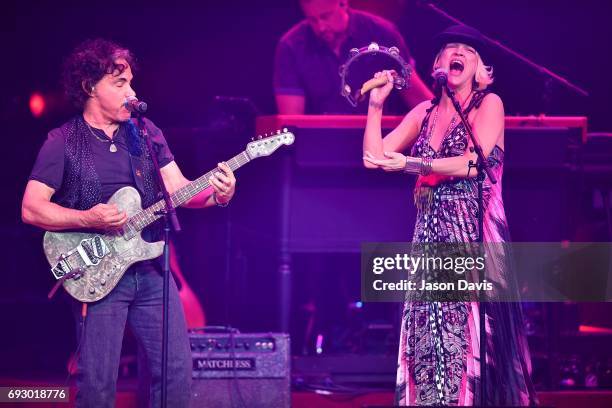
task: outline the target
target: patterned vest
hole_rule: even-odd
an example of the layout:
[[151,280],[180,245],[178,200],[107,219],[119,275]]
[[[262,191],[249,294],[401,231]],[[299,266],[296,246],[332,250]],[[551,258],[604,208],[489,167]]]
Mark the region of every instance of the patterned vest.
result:
[[[54,196],[54,201],[61,206],[79,210],[86,210],[101,202],[101,183],[95,167],[89,140],[90,132],[82,116],[78,115],[63,125],[61,129],[65,139],[64,166],[63,183]],[[139,135],[135,123],[131,120],[122,126],[127,126],[127,143],[129,152],[131,169],[135,182],[135,186],[141,195],[143,207],[148,207],[158,200],[160,192],[150,155],[145,142]],[[150,122],[146,121],[147,127],[150,133]]]

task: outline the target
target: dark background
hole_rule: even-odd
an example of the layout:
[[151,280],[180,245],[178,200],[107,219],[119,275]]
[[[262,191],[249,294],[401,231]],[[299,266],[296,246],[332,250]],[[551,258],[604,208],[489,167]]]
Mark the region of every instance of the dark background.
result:
[[[133,84],[140,98],[150,103],[149,117],[167,133],[170,145],[187,176],[193,178],[244,147],[248,125],[225,129],[213,99],[218,95],[249,97],[260,114],[273,114],[272,71],[274,50],[277,39],[302,17],[296,1],[222,1],[160,3],[150,1],[108,2],[10,2],[3,5],[0,20],[1,83],[0,102],[3,167],[1,180],[3,191],[0,209],[2,276],[0,291],[3,356],[23,356],[19,358],[3,358],[2,366],[8,371],[31,367],[61,368],[74,344],[72,325],[65,299],[46,300],[46,293],[53,283],[41,250],[41,232],[20,223],[20,198],[37,151],[49,130],[61,124],[71,113],[61,100],[60,69],[63,59],[81,40],[100,36],[114,40],[133,50],[140,64]],[[555,84],[551,88],[551,103],[543,102],[544,76],[507,56],[497,55],[493,61],[497,78],[494,89],[504,99],[507,114],[587,115],[591,131],[611,131],[608,96],[612,90],[610,40],[612,36],[609,4],[604,1],[512,1],[504,2],[474,0],[436,2],[451,14],[591,92],[591,97],[583,98]],[[253,230],[239,221],[257,213],[257,206],[240,193],[241,184],[266,182],[274,165],[255,163],[241,174],[239,191],[229,211],[214,209],[202,212],[181,211],[185,232],[177,239],[182,265],[189,282],[199,296],[211,324],[233,324],[245,330],[277,330],[278,299],[275,267],[277,240],[272,219],[268,229]],[[432,57],[430,38],[450,23],[414,1],[353,1],[354,6],[372,10],[395,21],[408,42],[422,77],[427,79]],[[27,107],[30,95],[36,91],[48,96],[49,112],[41,118],[34,118]],[[341,299],[357,300],[358,279],[354,283],[328,288],[331,299],[338,293],[352,293]],[[342,274],[359,266],[350,257]],[[225,275],[229,261],[233,276]],[[546,155],[546,151],[538,150],[535,155]],[[198,129],[186,133],[180,129]],[[271,198],[261,195],[261,202]]]

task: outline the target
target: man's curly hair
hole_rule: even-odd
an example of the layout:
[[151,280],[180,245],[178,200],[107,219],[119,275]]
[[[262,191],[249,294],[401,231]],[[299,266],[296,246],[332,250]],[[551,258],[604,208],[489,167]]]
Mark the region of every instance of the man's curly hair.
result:
[[99,38],[97,39],[87,40],[77,46],[65,61],[63,71],[63,84],[67,96],[77,108],[83,109],[92,88],[104,75],[109,74],[119,75],[128,67],[124,64],[116,64],[117,59],[125,59],[133,70],[136,62],[134,57],[130,51],[113,42]]

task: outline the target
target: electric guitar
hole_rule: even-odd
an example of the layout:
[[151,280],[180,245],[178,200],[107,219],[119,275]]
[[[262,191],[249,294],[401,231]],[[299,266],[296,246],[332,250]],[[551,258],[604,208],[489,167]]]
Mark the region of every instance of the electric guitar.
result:
[[[163,251],[164,241],[151,243],[144,241],[141,236],[141,231],[162,216],[158,213],[166,207],[163,199],[142,210],[141,197],[134,187],[123,187],[114,193],[107,203],[116,205],[128,214],[128,220],[121,229],[111,232],[97,233],[75,232],[46,232],[43,239],[43,249],[57,283],[49,298],[61,284],[72,297],[82,302],[93,302],[102,299],[112,291],[128,268],[134,263],[159,257]],[[228,166],[234,171],[254,159],[270,155],[283,145],[291,145],[295,138],[293,134],[284,129],[271,136],[257,139],[249,143],[244,151],[227,161]],[[173,193],[170,198],[176,208],[210,186],[209,179],[217,169],[215,168]]]

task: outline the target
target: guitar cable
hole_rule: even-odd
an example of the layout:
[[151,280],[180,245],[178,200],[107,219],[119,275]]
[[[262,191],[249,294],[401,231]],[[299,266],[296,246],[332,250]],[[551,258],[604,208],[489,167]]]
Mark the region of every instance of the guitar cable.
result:
[[80,333],[78,342],[77,347],[69,363],[67,368],[68,374],[64,382],[64,387],[67,387],[70,379],[72,375],[78,368],[78,361],[80,357],[81,348],[84,341],[85,331],[85,324],[87,315],[88,307],[87,303],[83,302],[81,308],[81,312],[79,324],[80,328],[79,329]]

